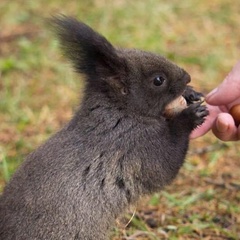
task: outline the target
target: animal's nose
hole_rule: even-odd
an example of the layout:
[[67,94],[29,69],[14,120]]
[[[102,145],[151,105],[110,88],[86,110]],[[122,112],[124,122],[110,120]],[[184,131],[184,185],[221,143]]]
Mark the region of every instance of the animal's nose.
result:
[[183,77],[183,81],[187,84],[191,82],[191,78],[189,74],[187,73],[185,73]]

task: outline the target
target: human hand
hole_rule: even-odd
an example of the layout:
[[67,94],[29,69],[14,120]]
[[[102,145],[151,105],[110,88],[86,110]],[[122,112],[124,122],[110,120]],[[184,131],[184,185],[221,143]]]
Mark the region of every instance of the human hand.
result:
[[196,138],[203,135],[208,131],[209,131],[211,128],[216,137],[224,141],[235,141],[240,140],[240,126],[236,127],[233,117],[228,113],[232,106],[240,103],[240,60],[233,68],[232,70],[220,85],[206,96],[206,100],[208,108],[210,113],[206,120],[202,126],[193,131],[190,137],[192,138]]

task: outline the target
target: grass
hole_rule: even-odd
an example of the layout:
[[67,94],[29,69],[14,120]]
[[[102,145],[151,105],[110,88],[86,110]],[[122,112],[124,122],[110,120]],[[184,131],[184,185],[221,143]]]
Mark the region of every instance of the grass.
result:
[[[0,187],[1,191],[6,183],[27,154],[34,149],[64,124],[69,119],[78,103],[81,94],[82,84],[80,77],[75,74],[58,49],[57,43],[44,19],[54,14],[59,13],[76,16],[96,29],[104,35],[113,43],[118,46],[144,49],[162,54],[174,61],[188,71],[192,77],[192,85],[197,89],[206,93],[219,84],[237,61],[239,57],[239,46],[240,42],[238,2],[229,0],[197,1],[163,1],[151,0],[147,1],[105,0],[77,1],[58,1],[54,0],[42,1],[14,1],[2,0],[0,4],[0,19],[1,23],[0,38]],[[231,240],[240,238],[240,186],[240,152],[239,143],[221,143],[209,132],[207,135],[191,142],[190,150],[185,164],[174,183],[162,192],[141,200],[137,206],[133,219],[126,228],[124,223],[119,223],[113,232],[112,239],[169,239],[173,240],[204,239],[226,239]],[[125,217],[126,223],[132,216],[131,211]]]

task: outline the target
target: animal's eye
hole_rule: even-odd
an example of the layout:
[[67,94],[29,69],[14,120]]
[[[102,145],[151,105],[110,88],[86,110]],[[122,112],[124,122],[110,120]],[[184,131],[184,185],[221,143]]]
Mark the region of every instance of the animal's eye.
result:
[[160,76],[156,76],[153,80],[154,85],[157,86],[161,86],[164,82],[166,78],[165,77],[165,76],[158,75]]

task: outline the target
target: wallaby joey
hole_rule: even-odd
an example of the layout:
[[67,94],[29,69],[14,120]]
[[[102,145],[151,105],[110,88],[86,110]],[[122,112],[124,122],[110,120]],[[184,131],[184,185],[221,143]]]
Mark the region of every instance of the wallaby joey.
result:
[[[69,17],[59,16],[51,20],[59,38],[64,53],[71,61],[78,72],[86,76],[86,82],[84,97],[79,108],[70,121],[63,128],[37,149],[28,156],[22,165],[16,172],[6,187],[0,199],[0,240],[101,240],[109,238],[109,232],[114,225],[115,219],[142,196],[159,191],[173,180],[183,163],[188,147],[190,134],[192,130],[203,123],[208,111],[200,100],[202,95],[186,85],[191,81],[188,73],[162,56],[152,53],[134,49],[115,48],[102,36],[83,23]],[[165,116],[164,112],[167,105],[182,95],[186,100],[188,106],[170,118]]]

